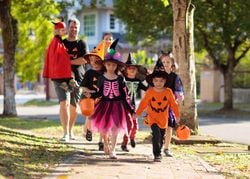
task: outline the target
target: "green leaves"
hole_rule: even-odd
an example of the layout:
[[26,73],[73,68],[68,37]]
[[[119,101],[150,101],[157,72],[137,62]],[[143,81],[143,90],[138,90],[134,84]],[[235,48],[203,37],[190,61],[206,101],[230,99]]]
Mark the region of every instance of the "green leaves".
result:
[[60,9],[59,5],[55,1],[49,0],[26,0],[22,1],[14,0],[12,2],[11,13],[18,22],[18,43],[16,55],[16,72],[18,76],[23,82],[28,81],[36,81],[38,75],[41,71],[45,52],[48,44],[53,36],[53,27],[50,21],[55,17],[59,15]]
[[122,20],[126,25],[127,35],[127,39],[136,44],[140,41],[144,41],[146,39],[151,39],[154,41],[162,37],[170,36],[172,28],[172,11],[170,7],[166,6],[166,2],[162,1],[150,1],[142,0],[144,1],[132,0],[125,1],[121,0],[114,0],[114,6],[115,16]]

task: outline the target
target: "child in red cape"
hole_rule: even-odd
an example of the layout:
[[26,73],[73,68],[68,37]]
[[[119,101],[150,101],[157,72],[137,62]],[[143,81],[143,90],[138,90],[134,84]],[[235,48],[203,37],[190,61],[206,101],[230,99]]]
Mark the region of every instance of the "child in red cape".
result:
[[43,76],[44,78],[48,78],[54,80],[59,80],[63,83],[59,86],[66,90],[71,90],[70,86],[71,87],[76,87],[76,84],[72,77],[71,66],[70,58],[64,45],[62,41],[62,35],[63,37],[66,33],[66,26],[64,22],[56,22],[58,23],[53,23],[54,25],[54,36],[49,45],[46,52],[46,57],[43,72]]

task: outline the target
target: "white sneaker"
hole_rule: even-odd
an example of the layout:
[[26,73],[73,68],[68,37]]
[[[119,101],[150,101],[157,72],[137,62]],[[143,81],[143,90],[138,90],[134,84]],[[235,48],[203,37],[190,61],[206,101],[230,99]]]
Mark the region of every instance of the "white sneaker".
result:
[[66,134],[59,140],[63,142],[68,142],[69,140],[69,136],[70,135]]
[[73,133],[70,133],[69,135],[69,139],[72,140],[76,140],[76,138]]
[[113,151],[111,153],[110,151],[109,158],[112,159],[117,159],[116,153]]

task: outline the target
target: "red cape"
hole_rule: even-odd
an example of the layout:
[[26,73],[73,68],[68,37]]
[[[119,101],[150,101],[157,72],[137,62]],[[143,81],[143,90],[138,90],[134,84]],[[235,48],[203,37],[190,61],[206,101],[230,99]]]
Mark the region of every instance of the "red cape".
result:
[[63,43],[58,37],[54,37],[49,45],[46,53],[46,57],[43,72],[43,77],[46,78],[57,79],[70,78],[72,77],[71,72],[71,67],[70,58],[67,52],[66,48]]

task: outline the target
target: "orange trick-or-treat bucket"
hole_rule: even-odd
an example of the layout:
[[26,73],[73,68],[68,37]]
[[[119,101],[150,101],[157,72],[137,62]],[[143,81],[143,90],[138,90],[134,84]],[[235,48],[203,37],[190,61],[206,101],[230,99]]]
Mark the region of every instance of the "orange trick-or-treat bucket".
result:
[[79,103],[82,115],[86,116],[90,116],[93,115],[94,111],[94,107],[95,103],[94,99],[90,98],[85,98],[81,100],[80,101]]
[[190,131],[189,127],[188,127],[185,125],[181,125],[177,127],[176,132],[177,137],[181,140],[187,140],[190,136]]

